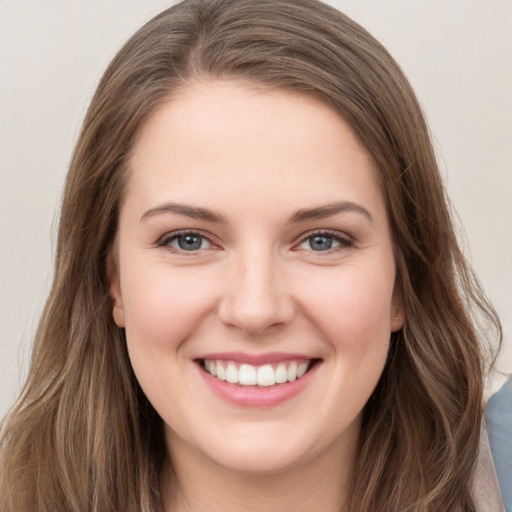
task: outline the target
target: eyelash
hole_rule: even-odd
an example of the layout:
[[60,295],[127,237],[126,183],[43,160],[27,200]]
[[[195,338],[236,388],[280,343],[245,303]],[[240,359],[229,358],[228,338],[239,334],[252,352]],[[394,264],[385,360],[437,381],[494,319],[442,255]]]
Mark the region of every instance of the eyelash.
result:
[[328,249],[324,251],[314,251],[312,248],[311,251],[318,254],[331,254],[335,252],[352,248],[355,246],[355,241],[351,238],[347,236],[342,236],[339,232],[335,231],[327,230],[320,230],[318,231],[312,231],[301,236],[300,242],[296,245],[294,250],[301,250],[296,247],[301,245],[310,239],[314,237],[323,237],[330,238],[336,242],[340,243],[340,246]]
[[[299,242],[294,246],[293,250],[297,251],[302,250],[298,247],[314,237],[323,237],[330,238],[341,245],[324,251],[315,251],[310,248],[311,252],[320,254],[324,253],[331,254],[338,251],[351,248],[355,246],[355,241],[348,237],[341,236],[338,232],[329,230],[318,230],[309,232],[302,235]],[[170,245],[173,241],[185,236],[193,236],[202,238],[215,247],[218,246],[212,239],[210,234],[197,230],[180,230],[165,235],[157,242],[157,246],[166,248],[172,252],[183,254],[189,253],[192,254],[196,253],[202,249],[188,251],[181,249],[175,248]]]
[[199,230],[180,230],[165,235],[157,242],[157,246],[166,248],[172,252],[181,253],[194,253],[198,250],[192,251],[188,251],[181,249],[174,248],[170,244],[174,241],[182,237],[188,236],[192,236],[199,237],[209,242],[212,246],[218,246],[212,241],[212,236],[206,233]]

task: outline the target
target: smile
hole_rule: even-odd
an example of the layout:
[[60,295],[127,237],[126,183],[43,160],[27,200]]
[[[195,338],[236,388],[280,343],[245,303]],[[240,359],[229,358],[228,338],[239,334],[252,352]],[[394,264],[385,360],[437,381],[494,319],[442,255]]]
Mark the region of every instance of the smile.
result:
[[211,375],[221,381],[225,381],[231,384],[237,384],[241,386],[259,386],[266,387],[273,386],[295,381],[303,376],[311,367],[314,361],[312,360],[292,360],[271,364],[264,364],[258,366],[246,363],[241,363],[233,361],[204,359],[202,362],[203,369]]
[[300,354],[273,353],[259,354],[251,354],[235,352],[205,354],[194,360],[203,381],[212,392],[223,401],[242,408],[253,407],[266,409],[284,403],[298,395],[308,387],[320,367],[323,360],[318,358],[313,358]]

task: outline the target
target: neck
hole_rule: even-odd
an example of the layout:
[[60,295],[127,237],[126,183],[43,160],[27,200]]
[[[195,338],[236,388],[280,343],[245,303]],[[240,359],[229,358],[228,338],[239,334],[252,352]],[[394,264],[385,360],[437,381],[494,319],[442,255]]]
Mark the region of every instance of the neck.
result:
[[161,482],[164,512],[198,512],[206,510],[221,510],[225,512],[273,512],[277,510],[300,512],[320,511],[325,512],[348,512],[348,498],[353,470],[356,441],[348,450],[337,450],[333,446],[326,452],[293,467],[269,473],[257,473],[234,471],[221,467],[214,462],[197,454],[185,453],[190,447],[174,445],[172,452],[173,463],[166,466]]

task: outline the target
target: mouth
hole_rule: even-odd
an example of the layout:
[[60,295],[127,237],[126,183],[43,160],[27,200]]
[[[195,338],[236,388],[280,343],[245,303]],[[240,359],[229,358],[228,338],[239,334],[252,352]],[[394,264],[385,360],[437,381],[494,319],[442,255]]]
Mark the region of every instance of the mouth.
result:
[[278,362],[255,365],[244,362],[211,358],[213,359],[197,359],[196,361],[202,369],[205,372],[219,381],[223,381],[227,383],[242,387],[253,388],[265,388],[276,387],[299,380],[316,366],[322,360],[318,359],[304,359],[304,358],[284,360]]

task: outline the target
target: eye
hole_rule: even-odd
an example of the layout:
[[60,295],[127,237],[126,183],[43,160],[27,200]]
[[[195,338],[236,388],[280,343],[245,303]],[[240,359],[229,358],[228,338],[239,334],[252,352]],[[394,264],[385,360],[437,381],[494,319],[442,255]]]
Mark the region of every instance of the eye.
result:
[[183,251],[188,252],[198,251],[204,249],[210,249],[214,247],[212,243],[203,235],[197,232],[181,231],[182,232],[173,233],[164,237],[158,244],[160,246],[167,247],[177,252]]
[[318,232],[312,234],[303,240],[297,247],[299,250],[311,250],[317,252],[324,252],[332,250],[335,250],[346,247],[351,247],[355,244],[352,240],[330,232]]

